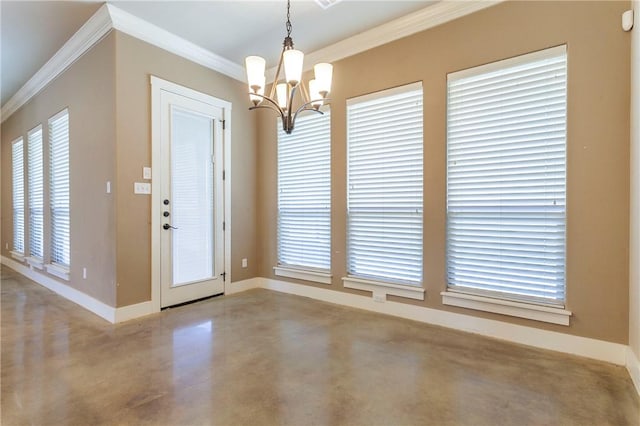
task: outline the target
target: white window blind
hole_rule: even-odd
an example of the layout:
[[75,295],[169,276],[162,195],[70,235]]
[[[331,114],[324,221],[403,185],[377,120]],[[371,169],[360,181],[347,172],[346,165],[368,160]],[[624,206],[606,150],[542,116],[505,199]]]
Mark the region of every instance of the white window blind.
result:
[[27,170],[28,178],[29,229],[29,252],[30,256],[41,259],[43,258],[44,217],[44,187],[43,164],[43,146],[42,127],[41,125],[31,130],[28,134],[28,166]]
[[565,46],[555,48],[448,75],[447,148],[448,152],[447,207],[448,212],[447,241],[448,283],[450,290],[486,294],[494,297],[562,305],[565,297],[566,141],[567,60]]
[[423,246],[422,238],[423,206],[423,125],[422,84],[418,83],[349,100],[347,104],[348,148],[348,274],[352,276],[419,286],[422,282]]
[[331,163],[330,114],[326,112],[323,116],[311,115],[297,118],[294,132],[288,136],[281,128],[278,134],[278,265],[325,271],[330,270],[331,225]]
[[51,262],[57,264],[68,267],[70,266],[70,187],[69,140],[69,111],[65,110],[49,119],[50,187],[51,231]]
[[13,251],[24,254],[25,247],[24,244],[25,222],[24,201],[24,152],[23,139],[21,137],[12,143],[12,188],[13,222]]

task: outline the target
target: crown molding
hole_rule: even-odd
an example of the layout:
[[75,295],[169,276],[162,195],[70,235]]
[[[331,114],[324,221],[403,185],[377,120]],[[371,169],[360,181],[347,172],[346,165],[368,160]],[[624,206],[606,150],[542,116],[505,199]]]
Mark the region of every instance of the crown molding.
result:
[[51,59],[36,72],[0,109],[1,122],[3,122],[82,56],[113,29],[120,31],[194,62],[243,82],[245,81],[244,68],[239,65],[128,13],[110,4],[103,4],[91,17],[54,55]]
[[112,22],[113,28],[124,33],[175,54],[196,63],[245,83],[245,73],[243,67],[229,60],[148,22],[116,7],[112,4],[107,4]]
[[106,5],[102,5],[89,19],[26,83],[3,105],[0,111],[1,122],[3,122],[16,111],[71,65],[102,38],[112,29],[111,20]]
[[[408,36],[437,26],[506,1],[500,0],[464,1],[446,0],[434,4],[415,12],[396,19],[306,55],[304,71],[312,70],[314,64],[322,62],[333,62]],[[276,66],[267,70],[267,81],[272,82],[275,76]]]
[[[115,29],[242,82],[245,82],[244,67],[218,55],[163,29],[107,3],[100,7],[96,12],[31,79],[12,96],[0,110],[1,123],[4,121],[58,76],[113,29]],[[442,1],[421,10],[392,21],[306,55],[306,70],[310,70],[315,63],[336,61],[470,14],[497,4],[506,0],[484,0],[480,1]],[[268,81],[274,81],[275,67],[267,71]]]

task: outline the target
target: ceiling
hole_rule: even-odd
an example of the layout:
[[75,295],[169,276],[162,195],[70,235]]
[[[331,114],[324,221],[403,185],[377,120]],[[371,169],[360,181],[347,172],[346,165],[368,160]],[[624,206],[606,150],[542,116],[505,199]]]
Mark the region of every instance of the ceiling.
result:
[[[214,0],[210,1],[109,1],[115,6],[234,62],[242,65],[244,57],[252,54],[266,57],[268,67],[275,66],[285,33],[286,5],[285,0]],[[1,0],[0,5],[0,97],[2,106],[44,65],[104,2],[91,0],[73,1],[13,1]],[[311,0],[292,0],[291,8],[292,36],[297,48],[309,53],[397,18],[427,7],[437,2],[432,0],[345,0],[325,10]]]

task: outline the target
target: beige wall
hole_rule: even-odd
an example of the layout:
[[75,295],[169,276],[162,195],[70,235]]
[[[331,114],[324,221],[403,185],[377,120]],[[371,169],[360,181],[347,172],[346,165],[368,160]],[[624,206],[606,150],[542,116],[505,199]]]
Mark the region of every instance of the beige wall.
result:
[[[143,166],[151,166],[150,87],[149,76],[153,75],[216,97],[232,103],[231,180],[232,189],[231,194],[232,280],[237,281],[257,276],[256,239],[256,115],[248,110],[248,101],[244,84],[120,32],[116,32],[116,51],[117,157],[117,307],[151,300],[151,237],[150,232],[151,210],[150,196],[133,195],[133,182],[141,180]],[[249,268],[241,268],[241,258],[248,258]]]
[[[26,137],[27,131],[42,123],[45,149],[45,162],[48,157],[47,144],[48,137],[47,120],[62,109],[69,107],[70,127],[70,181],[71,215],[71,280],[65,283],[111,306],[115,305],[115,202],[113,194],[106,194],[106,181],[115,182],[115,37],[110,34],[4,122],[1,127],[2,159],[2,256],[11,257],[6,245],[13,248],[11,142],[20,136]],[[45,200],[45,227],[48,222],[47,198]],[[45,239],[45,260],[50,253]],[[82,268],[87,268],[87,279],[82,278]],[[45,186],[48,180],[45,163]]]
[[[11,177],[11,142],[39,123],[45,124],[48,118],[68,105],[70,113],[71,174],[71,237],[72,265],[69,285],[111,306],[119,307],[150,300],[151,296],[150,196],[133,195],[133,183],[142,180],[142,166],[151,166],[150,74],[232,102],[231,185],[232,280],[237,281],[256,276],[257,269],[256,244],[256,116],[248,111],[244,84],[124,34],[114,31],[35,97],[2,124],[2,255],[11,256],[5,245],[12,247]],[[248,258],[249,268],[241,268],[241,258]],[[111,195],[105,192],[106,181],[111,181]],[[82,279],[82,267],[87,267],[87,280]]]
[[630,301],[629,324],[629,345],[640,360],[640,1],[636,0],[633,3],[636,24],[631,33],[631,116],[631,178],[630,243],[630,278],[629,293]]
[[[341,277],[345,276],[346,220],[345,114],[347,98],[422,80],[424,91],[424,186],[425,190],[424,255],[424,283],[426,298],[425,302],[389,297],[398,301],[620,343],[628,342],[629,136],[629,61],[630,35],[620,30],[620,14],[629,7],[629,2],[517,2],[505,3],[426,31],[334,63],[334,85],[332,93],[332,290],[358,293],[342,287]],[[567,286],[567,308],[574,312],[570,327],[560,326],[441,305],[440,292],[445,289],[446,155],[446,73],[566,43],[568,47],[568,160]],[[275,278],[272,268],[276,263],[276,139],[275,118],[263,112],[259,120],[258,171],[260,258],[259,275]]]

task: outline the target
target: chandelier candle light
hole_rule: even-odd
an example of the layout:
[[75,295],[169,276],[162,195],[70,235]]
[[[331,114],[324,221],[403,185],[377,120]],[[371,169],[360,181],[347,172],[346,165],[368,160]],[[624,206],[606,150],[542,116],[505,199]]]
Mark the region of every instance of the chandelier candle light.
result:
[[[285,132],[291,135],[298,114],[303,111],[312,111],[323,114],[320,108],[326,101],[331,88],[333,66],[328,63],[319,63],[314,66],[315,79],[309,81],[308,91],[302,81],[302,76],[304,53],[295,49],[291,35],[292,26],[290,20],[290,0],[287,0],[287,18],[286,27],[287,31],[274,80],[269,96],[264,95],[266,82],[265,73],[265,59],[258,56],[248,56],[245,60],[250,99],[253,104],[250,110],[262,108],[271,109],[280,114]],[[293,104],[295,96],[299,88],[302,94],[302,105],[295,109]],[[281,79],[281,73],[284,68],[284,79]]]

